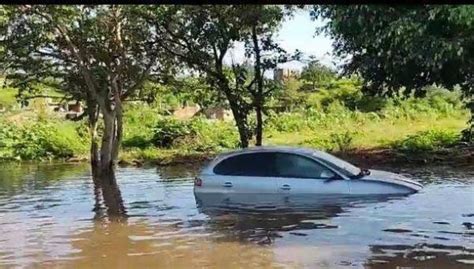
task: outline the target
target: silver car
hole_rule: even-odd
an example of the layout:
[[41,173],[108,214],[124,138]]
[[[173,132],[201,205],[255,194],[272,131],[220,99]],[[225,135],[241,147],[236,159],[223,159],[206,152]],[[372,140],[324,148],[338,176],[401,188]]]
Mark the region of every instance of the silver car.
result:
[[312,149],[285,147],[253,147],[220,155],[207,165],[195,179],[194,188],[195,193],[237,193],[272,194],[278,193],[285,194],[333,194],[354,195],[395,194],[408,194],[417,192],[422,189],[422,185],[401,175],[385,171],[361,169],[328,153]]

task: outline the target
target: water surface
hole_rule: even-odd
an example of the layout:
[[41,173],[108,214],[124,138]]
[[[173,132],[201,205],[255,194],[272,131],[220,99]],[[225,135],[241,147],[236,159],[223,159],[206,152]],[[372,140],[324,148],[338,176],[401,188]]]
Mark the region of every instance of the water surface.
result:
[[61,268],[245,268],[474,268],[474,170],[446,167],[409,168],[377,167],[409,175],[426,185],[421,192],[410,196],[390,199],[312,199],[308,197],[292,199],[286,208],[275,208],[267,205],[253,208],[235,206],[230,204],[214,207],[204,206],[194,195],[192,178],[196,172],[196,167],[181,166],[158,168],[119,168],[116,177],[127,216],[117,217],[110,214],[93,183],[87,165],[0,165],[0,268],[20,267]]

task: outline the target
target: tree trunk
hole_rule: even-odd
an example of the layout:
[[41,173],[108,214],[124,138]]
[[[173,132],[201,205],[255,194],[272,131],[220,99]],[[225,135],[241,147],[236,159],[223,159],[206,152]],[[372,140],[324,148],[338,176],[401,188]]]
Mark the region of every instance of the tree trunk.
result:
[[261,50],[259,44],[256,27],[257,26],[253,25],[252,30],[252,34],[253,48],[255,55],[255,60],[254,67],[256,83],[257,87],[256,86],[255,103],[254,101],[256,112],[256,146],[262,146],[263,128],[262,108],[264,103],[263,82],[263,76],[261,68],[262,68],[261,55],[260,56]]
[[100,174],[107,178],[107,176],[113,174],[114,169],[114,165],[112,156],[115,137],[115,125],[116,117],[114,111],[109,111],[106,109],[102,109],[103,120],[104,122],[104,127],[101,144],[100,153]]
[[241,104],[233,94],[226,90],[226,95],[229,102],[230,107],[239,133],[240,143],[240,148],[247,148],[249,145],[249,140],[251,139],[250,130],[248,124],[248,110],[245,106],[245,104]]
[[232,90],[228,87],[229,84],[226,78],[218,77],[217,85],[220,89],[225,95],[228,101],[239,133],[240,145],[241,148],[247,148],[249,145],[249,141],[251,138],[251,132],[249,128],[248,120],[248,116],[249,110],[247,104],[243,100],[239,100],[239,96],[235,95]]
[[[122,138],[123,127],[122,118],[122,110],[121,103],[114,103],[114,109],[106,108],[101,107],[104,125],[99,154],[97,151],[97,142],[91,144],[91,163],[95,168],[92,170],[97,170],[101,177],[106,179],[111,177],[113,175],[118,156],[120,145]],[[97,161],[97,154],[99,156],[99,161]],[[97,141],[96,137],[95,141]]]
[[89,130],[91,142],[90,149],[90,160],[91,168],[93,176],[98,176],[99,172],[100,172],[99,167],[100,157],[99,152],[98,137],[97,130],[99,115],[98,107],[96,103],[91,99],[87,99],[87,109],[89,126]]
[[115,116],[116,114],[115,123],[115,133],[114,142],[112,146],[112,160],[115,166],[115,163],[118,159],[119,151],[123,136],[123,115],[122,104],[119,98],[118,97],[115,106]]
[[248,119],[247,115],[248,113],[245,108],[242,107],[236,102],[233,99],[228,97],[229,102],[237,128],[239,133],[240,143],[240,147],[243,148],[247,148],[249,145],[249,141],[251,137],[250,132],[248,125]]
[[472,100],[467,103],[467,106],[470,112],[470,118],[468,122],[467,123],[467,128],[462,131],[462,140],[469,143],[473,143],[474,141],[474,101]]
[[262,146],[263,126],[262,109],[261,105],[258,104],[256,107],[256,146]]

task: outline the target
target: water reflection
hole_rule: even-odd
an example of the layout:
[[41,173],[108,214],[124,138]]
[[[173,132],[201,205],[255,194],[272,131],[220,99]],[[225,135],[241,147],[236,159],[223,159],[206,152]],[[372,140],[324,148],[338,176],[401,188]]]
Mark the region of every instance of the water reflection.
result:
[[474,243],[474,186],[472,173],[463,171],[437,174],[434,170],[427,174],[412,169],[407,172],[423,175],[426,187],[419,193],[406,197],[352,197],[240,195],[194,195],[192,176],[196,171],[185,166],[169,167],[165,169],[119,168],[115,178],[92,180],[87,166],[50,165],[20,168],[0,167],[0,267],[69,268],[147,268],[151,267],[168,268],[239,268],[395,268],[399,267],[418,268],[472,268]]
[[43,263],[43,265],[54,266],[59,266],[67,268],[210,268],[275,268],[279,267],[274,261],[273,252],[269,249],[263,249],[256,246],[239,244],[238,242],[216,242],[211,238],[201,235],[185,234],[175,227],[166,225],[155,225],[145,222],[128,223],[97,221],[94,226],[78,233],[71,239],[73,248],[78,251],[66,260]]
[[470,249],[462,246],[446,246],[438,244],[432,244],[422,243],[415,245],[374,245],[370,247],[372,255],[368,260],[366,264],[367,268],[375,269],[402,268],[438,268],[467,269],[472,269],[474,265],[474,249]]
[[348,211],[352,207],[360,207],[371,203],[384,202],[395,199],[400,199],[405,196],[361,196],[357,197],[340,195],[298,195],[286,196],[275,194],[233,194],[195,193],[196,202],[200,212],[209,215],[211,228],[227,235],[227,240],[235,240],[256,242],[260,244],[271,244],[278,238],[282,237],[282,232],[300,236],[307,236],[305,230],[324,229],[337,229],[339,225],[331,224],[330,219]]
[[95,202],[93,210],[96,214],[94,219],[100,219],[106,217],[112,220],[117,221],[124,221],[127,216],[121,193],[116,179],[115,172],[106,176],[93,175],[92,177],[94,188],[94,194]]

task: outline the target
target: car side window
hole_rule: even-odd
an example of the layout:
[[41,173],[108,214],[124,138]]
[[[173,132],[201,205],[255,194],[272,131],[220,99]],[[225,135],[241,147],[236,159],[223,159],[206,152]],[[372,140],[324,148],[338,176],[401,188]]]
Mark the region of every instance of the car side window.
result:
[[214,167],[213,171],[217,174],[222,175],[245,176],[266,177],[271,176],[275,173],[274,170],[274,153],[249,153],[245,154],[242,154],[228,158],[223,160]]
[[278,153],[275,157],[275,168],[279,177],[307,178],[315,178],[326,179],[333,178],[337,175],[327,168],[323,166],[317,162],[309,158],[302,156],[294,154],[284,153]]

